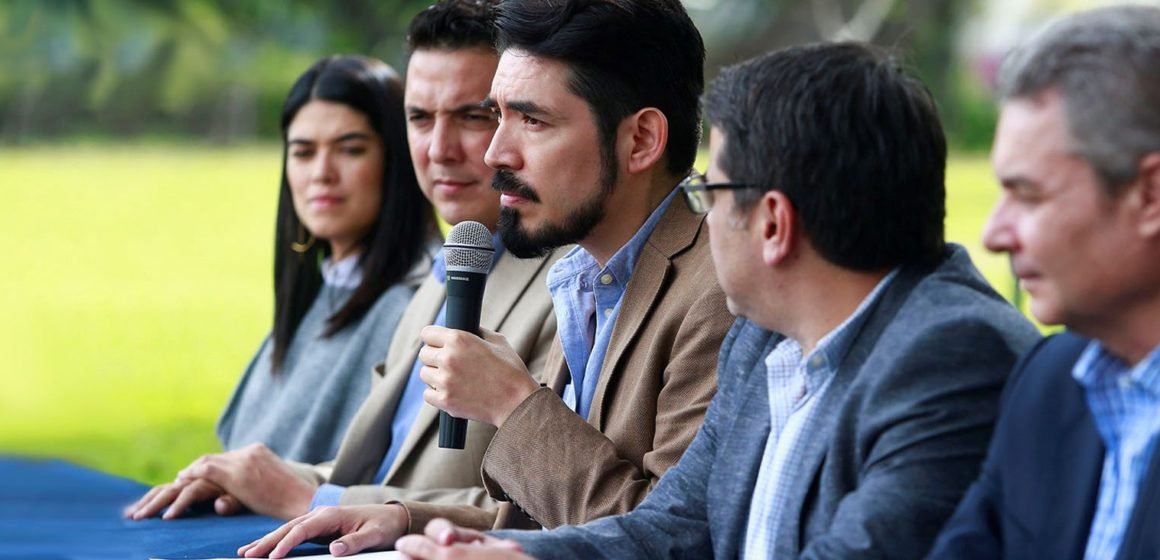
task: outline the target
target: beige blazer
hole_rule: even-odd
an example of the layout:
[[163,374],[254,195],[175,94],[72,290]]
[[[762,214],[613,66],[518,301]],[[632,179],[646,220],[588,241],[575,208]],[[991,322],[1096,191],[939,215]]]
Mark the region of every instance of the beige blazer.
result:
[[[470,504],[494,510],[495,504],[482,487],[480,468],[484,453],[495,429],[485,424],[470,421],[465,449],[454,450],[438,448],[438,409],[424,403],[382,485],[371,484],[390,443],[391,424],[400,397],[422,344],[419,335],[422,328],[433,323],[445,299],[445,286],[430,275],[416,293],[396,329],[386,361],[375,368],[371,392],[352,421],[334,461],[320,465],[294,465],[300,475],[316,483],[327,482],[347,487],[340,500],[343,505],[384,503],[391,500],[418,500],[440,503]],[[483,327],[503,333],[536,377],[541,378],[548,349],[555,338],[556,324],[546,284],[546,274],[551,265],[566,250],[560,249],[543,258],[518,259],[506,253],[500,257],[489,277],[485,290],[480,322]]]
[[490,496],[507,502],[497,515],[478,508],[441,506],[400,500],[410,513],[410,531],[420,531],[432,517],[448,517],[461,524],[478,528],[527,526],[529,518],[547,527],[581,523],[595,518],[628,512],[644,499],[665,471],[674,466],[698,430],[716,389],[716,363],[720,345],[733,320],[716,279],[703,217],[692,214],[679,199],[670,205],[643,249],[627,287],[587,421],[567,407],[559,396],[570,377],[559,341],[554,342],[545,370],[548,385],[522,402],[492,439],[483,461],[483,479]]

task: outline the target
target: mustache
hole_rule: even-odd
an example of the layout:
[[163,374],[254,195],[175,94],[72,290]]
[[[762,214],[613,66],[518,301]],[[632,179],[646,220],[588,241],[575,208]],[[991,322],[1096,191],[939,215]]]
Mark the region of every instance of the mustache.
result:
[[515,195],[533,202],[540,202],[540,199],[531,186],[524,182],[514,175],[510,170],[503,169],[495,172],[492,182],[492,188],[501,193],[506,193]]

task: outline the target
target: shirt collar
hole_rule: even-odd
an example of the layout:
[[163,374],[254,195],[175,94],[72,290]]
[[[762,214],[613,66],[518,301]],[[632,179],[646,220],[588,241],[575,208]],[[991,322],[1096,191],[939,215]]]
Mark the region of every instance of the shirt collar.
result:
[[[446,266],[443,249],[440,248],[433,261],[431,272],[440,283],[446,283]],[[497,231],[492,234],[492,242],[494,250],[491,264],[492,270],[506,249],[502,243],[500,233]]]
[[821,338],[812,352],[806,358],[806,371],[811,373],[816,370],[824,368],[829,371],[835,370],[845,357],[869,315],[871,309],[889,284],[897,275],[899,268],[895,268],[880,280],[873,290],[865,297],[853,313],[848,317],[837,327]]
[[1160,397],[1160,346],[1154,348],[1148,356],[1133,367],[1129,367],[1122,359],[1108,351],[1098,340],[1092,340],[1085,349],[1072,368],[1072,376],[1079,384],[1087,389],[1094,389],[1099,386],[1116,382],[1123,376],[1156,397]]
[[653,211],[647,219],[628,242],[615,253],[603,269],[589,252],[579,246],[575,247],[549,270],[547,281],[549,288],[553,289],[571,280],[579,279],[582,289],[591,290],[591,281],[598,275],[602,278],[606,275],[610,276],[610,282],[601,282],[607,284],[615,283],[622,290],[626,287],[641,251],[680,188],[674,188]]
[[361,285],[362,275],[360,264],[360,255],[356,254],[347,257],[337,262],[333,262],[332,258],[328,257],[322,263],[321,270],[323,281],[326,285],[339,288],[354,289]]

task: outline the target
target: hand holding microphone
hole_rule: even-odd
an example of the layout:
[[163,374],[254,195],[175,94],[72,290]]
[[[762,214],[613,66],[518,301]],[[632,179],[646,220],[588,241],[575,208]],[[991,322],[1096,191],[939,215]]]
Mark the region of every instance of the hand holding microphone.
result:
[[539,388],[539,384],[529,373],[519,354],[502,334],[480,327],[480,312],[484,285],[492,261],[491,234],[485,227],[474,222],[463,222],[452,229],[444,246],[447,274],[446,327],[428,326],[419,335],[425,346],[420,350],[419,359],[424,364],[420,371],[420,379],[430,387],[424,394],[424,401],[440,409],[440,448],[463,448],[465,444],[467,419],[484,422],[499,427],[526,397]]
[[[491,232],[482,224],[472,221],[464,221],[455,225],[446,239],[443,252],[446,266],[446,328],[465,331],[478,336],[483,293],[494,253]],[[467,420],[454,417],[441,409],[439,417],[439,448],[464,449],[467,430]]]

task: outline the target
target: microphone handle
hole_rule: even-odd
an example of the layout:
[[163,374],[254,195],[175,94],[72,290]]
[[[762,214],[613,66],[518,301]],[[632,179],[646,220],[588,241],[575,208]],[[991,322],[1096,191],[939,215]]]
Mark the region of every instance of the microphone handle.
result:
[[[486,274],[474,272],[448,271],[447,276],[446,324],[447,328],[466,331],[478,336],[483,293],[487,278]],[[466,419],[457,418],[441,410],[439,416],[439,448],[461,449],[465,447],[468,423]]]

